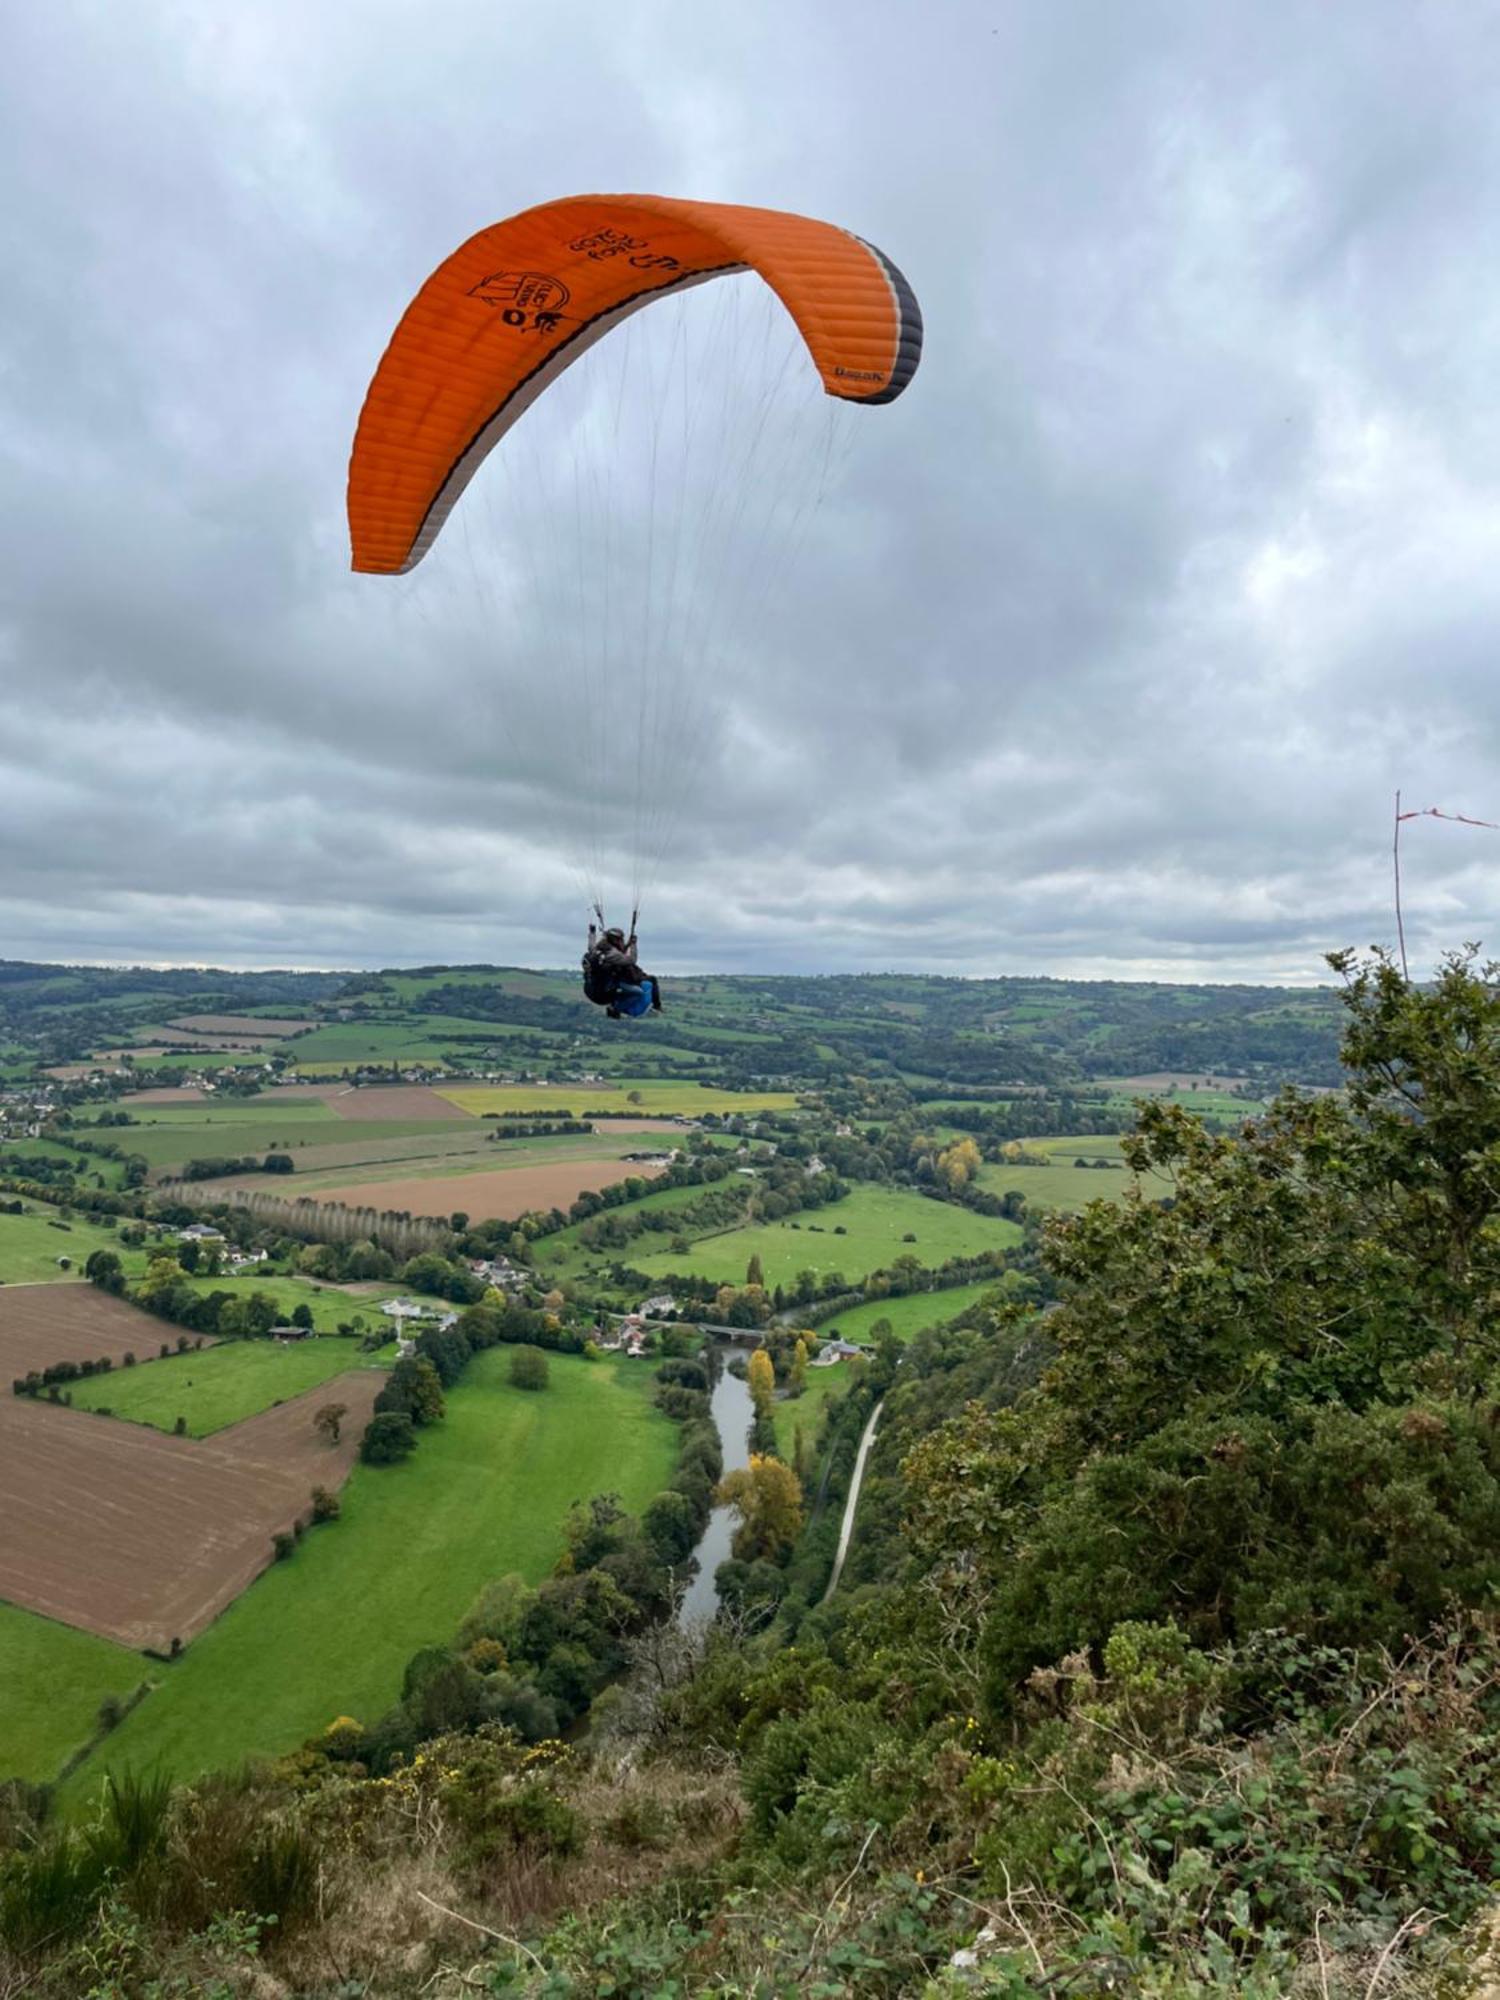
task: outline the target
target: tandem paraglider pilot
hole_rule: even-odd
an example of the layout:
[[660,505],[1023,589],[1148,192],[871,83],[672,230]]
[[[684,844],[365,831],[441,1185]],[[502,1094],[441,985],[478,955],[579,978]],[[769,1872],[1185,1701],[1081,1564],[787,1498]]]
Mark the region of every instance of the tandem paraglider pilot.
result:
[[618,927],[601,928],[590,921],[587,947],[582,962],[584,992],[590,1001],[603,1007],[610,1018],[639,1017],[662,1006],[658,980],[641,970],[637,961],[638,945],[633,927],[629,937]]

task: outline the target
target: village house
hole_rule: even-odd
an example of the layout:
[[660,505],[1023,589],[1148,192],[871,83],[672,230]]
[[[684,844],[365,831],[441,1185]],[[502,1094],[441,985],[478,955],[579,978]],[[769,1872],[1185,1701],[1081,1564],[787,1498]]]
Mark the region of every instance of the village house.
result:
[[812,1357],[810,1366],[828,1367],[841,1361],[867,1357],[868,1350],[862,1346],[837,1338],[830,1338],[822,1342],[816,1355]]
[[179,1240],[184,1241],[213,1242],[223,1242],[225,1239],[222,1231],[207,1225],[191,1224],[177,1231]]
[[677,1301],[671,1294],[658,1294],[649,1298],[637,1308],[638,1316],[644,1319],[661,1317],[669,1313],[674,1314],[678,1311]]
[[642,1356],[646,1350],[646,1331],[639,1314],[631,1314],[612,1325],[607,1322],[596,1332],[596,1344],[604,1352],[622,1352],[628,1357],[634,1358]]
[[474,1276],[507,1292],[515,1292],[524,1289],[527,1281],[527,1274],[507,1258],[502,1256],[491,1259],[470,1260],[469,1267]]

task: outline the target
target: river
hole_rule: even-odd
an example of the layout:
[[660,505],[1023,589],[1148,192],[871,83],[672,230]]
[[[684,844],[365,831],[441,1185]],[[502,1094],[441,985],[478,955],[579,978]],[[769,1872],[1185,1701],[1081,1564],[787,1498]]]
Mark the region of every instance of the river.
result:
[[[717,1374],[711,1394],[711,1412],[721,1441],[724,1473],[745,1467],[749,1461],[749,1431],[753,1416],[753,1406],[747,1382],[726,1367],[727,1345],[719,1345],[707,1354]],[[725,1506],[714,1507],[694,1554],[699,1570],[682,1598],[678,1619],[685,1626],[714,1618],[719,1607],[715,1579],[718,1566],[729,1558],[737,1517],[735,1509]]]

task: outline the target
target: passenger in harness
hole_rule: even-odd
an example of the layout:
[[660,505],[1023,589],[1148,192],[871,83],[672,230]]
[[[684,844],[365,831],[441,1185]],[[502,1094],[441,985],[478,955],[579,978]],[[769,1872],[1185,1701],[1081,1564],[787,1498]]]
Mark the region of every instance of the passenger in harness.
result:
[[586,999],[604,1008],[610,1018],[637,1018],[652,1010],[661,1011],[659,981],[642,971],[637,962],[638,946],[633,924],[629,937],[618,927],[603,928],[602,913],[599,925],[589,924],[588,945],[582,961],[583,983]]

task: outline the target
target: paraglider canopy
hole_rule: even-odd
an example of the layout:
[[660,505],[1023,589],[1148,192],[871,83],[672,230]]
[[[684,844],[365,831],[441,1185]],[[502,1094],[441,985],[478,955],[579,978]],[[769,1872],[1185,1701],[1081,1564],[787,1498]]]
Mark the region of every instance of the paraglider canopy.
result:
[[902,274],[878,249],[835,225],[780,211],[652,196],[581,195],[543,204],[479,232],[452,254],[424,284],[402,317],[369,388],[354,443],[347,492],[354,570],[366,573],[401,574],[419,563],[484,457],[561,372],[622,321],[663,295],[734,272],[753,271],[777,294],[795,323],[828,394],[848,402],[883,405],[900,395],[918,368],[922,333],[920,310]]

